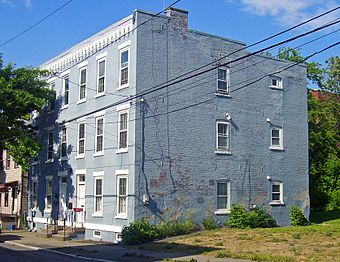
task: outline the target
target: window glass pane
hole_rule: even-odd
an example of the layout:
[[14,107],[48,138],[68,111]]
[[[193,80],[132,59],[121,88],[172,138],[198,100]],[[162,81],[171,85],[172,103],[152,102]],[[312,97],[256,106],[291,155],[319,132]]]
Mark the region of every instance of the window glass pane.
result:
[[128,179],[124,178],[120,178],[119,181],[119,195],[126,195],[126,180]]
[[227,71],[224,69],[218,69],[218,79],[221,80],[226,80]]
[[272,185],[272,192],[280,192],[280,185]]
[[80,124],[79,127],[79,138],[82,139],[85,137],[85,125],[84,124]]
[[103,133],[103,119],[98,119],[97,122],[97,135],[102,135]]
[[272,196],[272,200],[280,200],[280,194],[278,193],[273,193]]
[[225,135],[227,134],[227,124],[225,124],[219,123],[218,126],[218,134]]
[[97,197],[98,195],[102,195],[102,179],[96,179],[96,193]]
[[99,76],[104,76],[105,74],[105,60],[101,61],[100,60],[99,65],[98,76],[101,77]]
[[118,135],[120,135],[119,138],[119,148],[126,148],[127,146],[127,131],[123,131]]
[[122,69],[121,72],[121,85],[127,84],[128,82],[128,68],[124,68],[126,69]]
[[85,69],[81,70],[80,84],[82,84],[86,83],[86,69]]
[[220,81],[219,79],[218,84],[218,90],[227,91],[227,82],[223,81]]
[[272,132],[272,137],[277,137],[278,139],[279,135],[279,130],[277,129],[273,129]]
[[227,209],[227,197],[218,197],[217,200],[217,208],[220,209]]
[[96,198],[95,208],[95,212],[101,212],[102,210],[102,197],[96,197],[95,200]]
[[217,186],[217,195],[227,195],[227,183],[218,183]]
[[123,68],[127,66],[128,66],[128,52],[127,50],[121,53],[121,68]]
[[103,150],[103,138],[104,137],[101,136],[97,137],[97,146],[96,151],[99,152]]

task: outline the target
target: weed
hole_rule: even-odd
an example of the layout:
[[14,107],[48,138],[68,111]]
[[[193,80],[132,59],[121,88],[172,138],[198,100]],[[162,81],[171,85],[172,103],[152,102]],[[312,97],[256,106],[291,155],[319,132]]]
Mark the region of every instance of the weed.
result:
[[292,234],[292,238],[295,239],[301,239],[301,234],[297,232],[293,232]]
[[219,241],[215,243],[215,246],[223,246],[225,244],[221,241]]

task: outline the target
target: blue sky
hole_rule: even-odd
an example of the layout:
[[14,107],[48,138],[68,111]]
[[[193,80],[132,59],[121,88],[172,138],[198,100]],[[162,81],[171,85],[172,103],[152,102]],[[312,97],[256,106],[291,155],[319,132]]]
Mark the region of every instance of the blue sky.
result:
[[[8,44],[0,48],[5,63],[11,62],[16,63],[18,67],[30,65],[38,66],[49,59],[133,12],[134,9],[142,9],[157,13],[165,6],[171,4],[175,0],[96,0],[73,0],[70,4],[34,28]],[[315,15],[340,5],[340,1],[333,0],[211,0],[182,0],[175,6],[189,11],[189,28],[242,41],[248,44],[258,41],[265,37],[278,32]],[[21,32],[66,2],[68,0],[0,0],[0,44]],[[339,10],[306,26],[260,46],[252,48],[254,50],[314,28],[340,17]],[[302,51],[303,55],[308,55],[338,41],[340,37],[340,31],[304,47]],[[289,47],[294,47],[339,28],[339,24],[290,44]],[[323,62],[327,57],[340,55],[340,45],[314,58],[315,61]]]

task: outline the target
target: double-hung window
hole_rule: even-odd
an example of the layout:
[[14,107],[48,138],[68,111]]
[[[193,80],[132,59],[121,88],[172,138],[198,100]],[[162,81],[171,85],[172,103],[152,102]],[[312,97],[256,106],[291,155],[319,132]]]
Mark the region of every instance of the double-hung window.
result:
[[67,75],[63,77],[63,106],[66,107],[69,103],[69,76]]
[[48,132],[47,145],[47,160],[49,161],[53,160],[53,132]]
[[[48,103],[48,113],[52,113],[55,109],[55,98],[53,98],[49,100]],[[50,90],[55,90],[55,83],[54,81],[50,83],[49,86]]]
[[98,60],[97,69],[97,95],[104,94],[105,90],[105,82],[106,66],[106,62],[105,58],[103,59]]
[[77,153],[78,157],[83,157],[85,153],[85,124],[84,122],[80,122],[79,124],[78,122],[78,138]]
[[103,178],[101,177],[95,177],[94,180],[94,214],[97,215],[101,215],[103,211]]
[[123,88],[124,87],[128,86],[129,82],[129,49],[127,48],[123,48],[125,49],[120,50],[120,73],[119,77],[120,81],[119,86]]
[[119,126],[118,131],[119,137],[118,150],[127,149],[128,143],[128,112],[126,111],[123,111],[119,112]]
[[283,204],[283,183],[278,181],[275,181],[271,182],[271,204],[275,205],[276,204]]
[[67,156],[67,128],[65,127],[63,127],[61,131],[61,149],[60,147],[61,158],[66,158]]
[[217,181],[217,212],[220,211],[226,211],[230,210],[230,182],[226,180],[221,180]]
[[48,177],[47,179],[46,177],[46,208],[44,209],[51,209],[52,207],[53,188],[53,185],[52,178]]
[[121,217],[126,217],[127,215],[127,177],[125,176],[118,176],[117,191],[118,202],[117,205],[117,215]]
[[278,127],[273,127],[272,126],[270,135],[271,133],[270,149],[275,149],[282,150],[283,148],[283,141],[282,132],[282,128]]
[[228,94],[229,92],[229,68],[218,68],[217,86],[217,93]]
[[86,93],[87,75],[87,68],[85,67],[81,68],[80,67],[79,74],[79,102],[87,100],[86,99]]
[[216,126],[216,153],[230,153],[230,122],[225,121],[217,121]]
[[100,154],[104,152],[104,117],[100,117],[96,118],[96,129],[95,146],[95,154]]

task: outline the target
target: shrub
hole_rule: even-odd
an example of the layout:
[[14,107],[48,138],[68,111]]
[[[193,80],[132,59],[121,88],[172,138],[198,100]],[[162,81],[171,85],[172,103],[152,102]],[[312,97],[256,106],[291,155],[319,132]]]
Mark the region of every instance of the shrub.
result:
[[191,220],[190,220],[182,222],[174,221],[162,223],[156,226],[157,233],[159,238],[163,238],[180,235],[187,234],[194,232],[196,226],[194,222]]
[[144,219],[142,220],[138,220],[132,223],[128,226],[124,226],[122,233],[122,240],[124,244],[128,245],[137,244],[141,244],[159,238],[159,239],[174,236],[192,233],[195,230],[196,226],[194,222],[190,220],[182,222],[174,221],[170,222],[166,222],[158,225],[151,225],[148,220]]
[[306,218],[301,210],[297,207],[292,207],[290,211],[290,215],[291,223],[292,226],[305,226],[309,224],[308,220]]
[[257,207],[255,209],[248,211],[242,206],[241,205],[233,204],[229,218],[227,222],[227,226],[233,228],[259,228],[272,227],[276,226],[276,223],[269,213],[262,209]]
[[330,195],[329,200],[329,204],[327,206],[327,210],[340,210],[340,190],[335,190],[337,191],[333,191]]
[[233,204],[231,210],[231,212],[229,218],[227,222],[227,226],[231,228],[245,228],[249,227],[248,215],[246,210],[243,206],[235,204]]
[[219,228],[219,226],[217,222],[214,218],[215,217],[210,216],[206,218],[205,218],[202,223],[205,230],[213,230]]
[[122,232],[122,239],[123,243],[128,245],[133,244],[141,244],[152,240],[158,237],[158,234],[155,226],[150,224],[146,219],[142,219],[144,220],[137,220],[129,224],[129,226],[124,226]]

